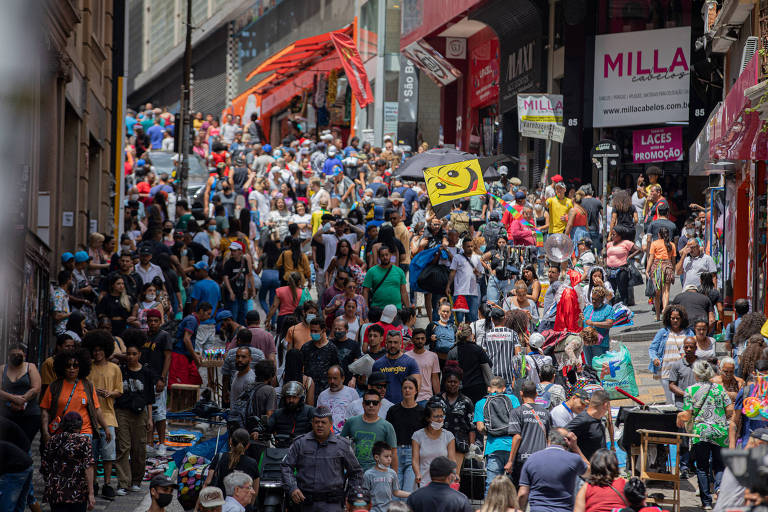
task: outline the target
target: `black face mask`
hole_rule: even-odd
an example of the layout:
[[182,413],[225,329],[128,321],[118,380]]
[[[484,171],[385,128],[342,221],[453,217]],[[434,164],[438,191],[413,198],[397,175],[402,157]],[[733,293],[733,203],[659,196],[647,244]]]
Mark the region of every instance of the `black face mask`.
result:
[[336,331],[332,334],[334,334],[334,339],[339,342],[344,340],[346,337],[346,333],[344,332]]
[[156,501],[160,508],[164,508],[168,506],[171,502],[173,498],[173,493],[158,493]]
[[19,354],[11,354],[8,359],[11,365],[14,366],[18,366],[22,364],[23,360],[23,355]]

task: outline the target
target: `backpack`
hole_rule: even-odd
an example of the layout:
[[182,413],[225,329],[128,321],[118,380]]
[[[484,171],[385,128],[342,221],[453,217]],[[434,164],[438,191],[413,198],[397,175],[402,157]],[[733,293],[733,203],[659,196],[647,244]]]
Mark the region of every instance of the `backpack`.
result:
[[248,386],[231,405],[228,417],[228,423],[232,425],[237,424],[237,428],[245,428],[250,430],[249,418],[259,418],[261,414],[266,414],[266,411],[253,411],[253,396],[257,391],[268,384],[264,382],[255,382],[252,386]]
[[551,395],[549,389],[555,384],[550,383],[543,387],[540,385],[537,386],[537,395],[534,402],[536,404],[538,404],[550,410],[551,410],[552,406]]
[[485,427],[489,435],[498,437],[509,435],[509,426],[513,405],[509,397],[503,394],[487,395],[483,410],[483,415]]
[[502,235],[505,239],[507,234],[505,226],[497,221],[489,221],[486,225],[483,233],[486,243],[486,249],[489,250],[497,247],[497,241]]

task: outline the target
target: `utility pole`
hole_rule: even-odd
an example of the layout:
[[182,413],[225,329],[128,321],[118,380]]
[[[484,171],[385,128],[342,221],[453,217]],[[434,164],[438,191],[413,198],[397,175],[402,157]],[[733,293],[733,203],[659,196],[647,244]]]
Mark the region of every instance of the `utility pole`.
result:
[[182,91],[180,102],[180,113],[181,119],[179,129],[181,129],[180,140],[181,145],[180,158],[180,171],[178,196],[187,199],[187,183],[189,171],[189,152],[190,142],[189,138],[191,117],[190,93],[191,85],[192,49],[192,0],[187,0],[186,23],[186,35],[183,68],[183,82]]

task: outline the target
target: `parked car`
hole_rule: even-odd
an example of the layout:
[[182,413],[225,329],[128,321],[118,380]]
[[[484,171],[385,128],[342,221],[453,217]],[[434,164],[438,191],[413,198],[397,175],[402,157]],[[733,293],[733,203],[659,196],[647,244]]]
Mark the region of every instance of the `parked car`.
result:
[[[197,155],[191,153],[189,161],[189,170],[187,182],[187,196],[191,204],[195,200],[202,196],[209,175],[209,171],[206,162]],[[173,158],[177,153],[162,151],[149,151],[149,158],[155,174],[167,173],[169,176],[173,176],[175,181],[178,177],[174,173],[176,166]]]

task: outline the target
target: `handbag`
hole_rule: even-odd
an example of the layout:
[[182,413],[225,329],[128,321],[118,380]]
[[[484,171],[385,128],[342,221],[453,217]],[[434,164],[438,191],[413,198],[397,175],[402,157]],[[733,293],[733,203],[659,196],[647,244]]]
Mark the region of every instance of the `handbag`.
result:
[[643,283],[643,279],[642,275],[635,265],[630,262],[628,266],[629,272],[629,286],[632,287],[644,284]]
[[429,264],[420,274],[417,279],[417,283],[420,288],[430,293],[439,294],[443,295],[448,284],[450,276],[450,271],[448,267],[440,264]]
[[50,434],[55,434],[59,429],[62,417],[66,412],[70,403],[75,390],[79,382],[79,379],[77,379],[73,387],[66,403],[65,407],[62,412],[58,414],[53,420],[49,422],[48,429]]
[[311,294],[308,288],[303,288],[301,296],[297,307],[301,307],[306,301],[310,301],[311,299]]
[[645,287],[645,296],[649,298],[655,297],[656,293],[656,289],[654,281],[651,277],[646,280]]

